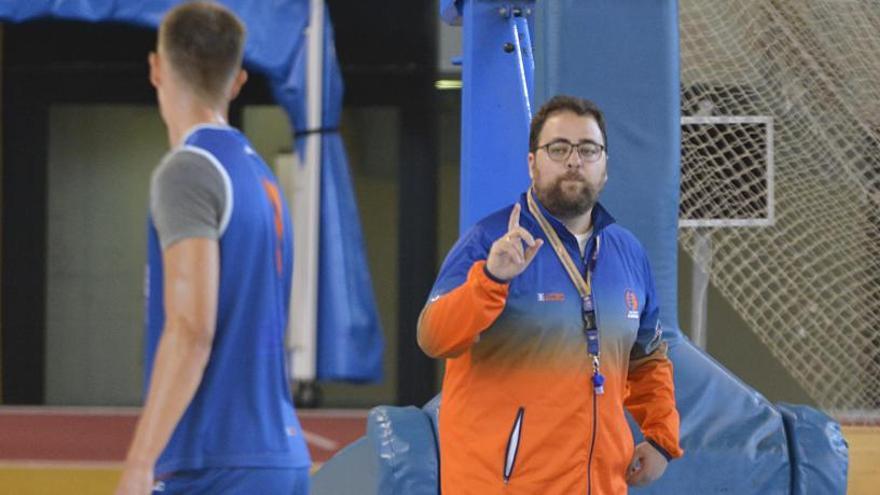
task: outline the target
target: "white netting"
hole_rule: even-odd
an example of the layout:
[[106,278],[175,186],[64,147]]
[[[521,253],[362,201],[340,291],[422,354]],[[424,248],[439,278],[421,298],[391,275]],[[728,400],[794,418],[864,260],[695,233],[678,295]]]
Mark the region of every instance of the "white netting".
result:
[[711,236],[711,280],[758,336],[825,411],[849,414],[849,419],[875,417],[880,410],[880,2],[865,0],[680,0],[682,110],[685,117],[728,116],[767,117],[773,124],[772,174],[766,170],[766,134],[761,123],[720,124],[711,122],[683,126],[682,218],[769,219],[768,225],[745,227],[717,226],[680,229],[679,240],[684,249],[696,258],[700,235]]

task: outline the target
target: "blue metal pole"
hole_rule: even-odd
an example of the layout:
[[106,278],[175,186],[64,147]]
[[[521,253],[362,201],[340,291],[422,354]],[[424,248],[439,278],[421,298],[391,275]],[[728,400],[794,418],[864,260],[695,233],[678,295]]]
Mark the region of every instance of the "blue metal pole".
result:
[[533,86],[534,63],[527,19],[533,11],[534,0],[507,1],[489,0],[442,0],[441,10],[444,20],[453,25],[463,25],[462,84],[461,197],[460,231],[464,232],[480,218],[511,203],[529,184],[527,167],[528,133]]

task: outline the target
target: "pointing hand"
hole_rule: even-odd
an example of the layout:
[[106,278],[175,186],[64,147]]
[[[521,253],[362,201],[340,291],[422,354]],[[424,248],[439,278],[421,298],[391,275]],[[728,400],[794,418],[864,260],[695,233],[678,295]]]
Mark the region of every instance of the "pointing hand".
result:
[[519,225],[519,220],[521,207],[518,202],[513,208],[509,220],[508,231],[493,243],[489,252],[486,268],[495,278],[506,281],[510,281],[524,271],[534,258],[537,252],[543,244],[543,239],[535,240],[531,233]]

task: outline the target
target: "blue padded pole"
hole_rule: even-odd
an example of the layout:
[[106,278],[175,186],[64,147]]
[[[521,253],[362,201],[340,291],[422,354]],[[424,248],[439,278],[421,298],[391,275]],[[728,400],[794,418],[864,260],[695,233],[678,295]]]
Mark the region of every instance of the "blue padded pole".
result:
[[556,94],[563,93],[585,97],[595,101],[604,112],[607,120],[608,182],[599,199],[617,220],[637,236],[648,252],[660,301],[661,319],[668,338],[678,337],[677,292],[677,236],[679,193],[680,121],[678,16],[676,1],[626,2],[615,0],[554,0],[540,2],[535,11],[536,79],[536,103],[541,103]]

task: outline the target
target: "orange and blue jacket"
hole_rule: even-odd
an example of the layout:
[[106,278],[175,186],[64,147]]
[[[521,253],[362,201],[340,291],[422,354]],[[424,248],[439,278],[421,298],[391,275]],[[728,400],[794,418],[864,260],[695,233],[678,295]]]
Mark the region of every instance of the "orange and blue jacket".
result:
[[506,233],[511,206],[482,219],[459,240],[447,256],[418,323],[419,345],[429,356],[447,358],[439,414],[441,490],[443,494],[565,494],[620,495],[627,493],[626,474],[634,449],[634,441],[623,410],[628,409],[647,440],[669,459],[683,455],[679,445],[679,416],[675,406],[672,363],[667,358],[659,322],[659,308],[647,256],[634,235],[618,225],[599,203],[592,209],[593,233],[583,256],[574,235],[538,204],[583,274],[600,237],[601,241],[591,278],[600,336],[601,369],[606,378],[604,394],[595,395],[591,380],[592,367],[583,330],[581,297],[521,196],[520,225],[545,243],[525,270],[507,284],[493,279],[484,266],[492,243]]

